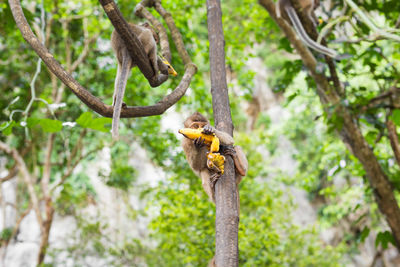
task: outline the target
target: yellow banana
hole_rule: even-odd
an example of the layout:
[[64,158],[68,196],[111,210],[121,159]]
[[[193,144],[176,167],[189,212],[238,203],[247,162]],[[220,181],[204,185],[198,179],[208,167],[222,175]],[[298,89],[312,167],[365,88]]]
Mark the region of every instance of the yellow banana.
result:
[[163,57],[161,55],[162,62],[167,65],[168,69],[168,73],[173,76],[176,77],[178,74],[174,69],[170,63]]
[[225,158],[224,156],[219,154],[220,153],[213,153],[209,152],[207,156],[207,165],[209,169],[213,170],[222,175],[224,172],[224,166]]
[[204,134],[203,132],[203,128],[194,129],[190,128],[184,128],[179,130],[179,132],[187,138],[191,139],[195,139],[200,137],[204,139],[205,144],[210,147],[210,153],[219,151],[219,147],[220,143],[219,138],[214,135],[216,134]]

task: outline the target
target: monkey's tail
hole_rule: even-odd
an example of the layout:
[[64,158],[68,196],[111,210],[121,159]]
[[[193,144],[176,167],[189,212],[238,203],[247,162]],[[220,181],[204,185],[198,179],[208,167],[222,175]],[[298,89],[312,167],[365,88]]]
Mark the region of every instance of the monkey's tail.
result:
[[295,10],[292,6],[286,6],[285,9],[292,23],[295,30],[298,34],[299,38],[309,47],[321,53],[333,58],[337,58],[338,54],[335,50],[323,46],[311,39],[305,31],[300,20],[299,19]]
[[114,140],[118,140],[119,136],[119,130],[118,130],[121,111],[123,102],[123,98],[129,74],[131,61],[127,49],[125,48],[122,53],[123,53],[122,58],[122,65],[118,64],[117,76],[115,84],[113,104],[114,111],[113,109],[112,131],[112,136]]

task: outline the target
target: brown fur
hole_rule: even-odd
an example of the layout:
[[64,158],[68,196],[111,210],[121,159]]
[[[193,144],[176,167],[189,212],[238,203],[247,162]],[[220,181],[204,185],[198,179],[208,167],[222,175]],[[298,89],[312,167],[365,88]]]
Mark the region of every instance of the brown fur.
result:
[[[118,33],[114,30],[111,36],[111,42],[112,48],[117,58],[118,63],[117,76],[116,74],[113,102],[114,109],[112,127],[112,135],[114,139],[118,139],[118,128],[124,93],[127,81],[130,74],[130,70],[137,65],[132,59],[124,42]],[[140,25],[136,25],[132,23],[128,23],[131,29],[139,39],[149,59],[155,75],[158,75],[159,70],[157,60],[157,46],[158,36],[152,27],[147,23]]]
[[[215,203],[215,194],[210,179],[213,174],[207,167],[207,156],[208,148],[205,146],[198,148],[194,145],[193,140],[186,138],[182,139],[182,146],[189,164],[192,169],[202,180],[202,186],[211,200]],[[237,146],[238,147],[234,147],[236,153],[233,157],[236,169],[236,184],[240,183],[241,179],[247,173],[248,163],[246,157],[241,148]],[[185,128],[193,128],[195,129],[202,128],[210,122],[203,115],[198,112],[195,112],[184,121]],[[233,145],[234,142],[232,137],[226,133],[215,129],[215,134],[220,140],[221,145]]]

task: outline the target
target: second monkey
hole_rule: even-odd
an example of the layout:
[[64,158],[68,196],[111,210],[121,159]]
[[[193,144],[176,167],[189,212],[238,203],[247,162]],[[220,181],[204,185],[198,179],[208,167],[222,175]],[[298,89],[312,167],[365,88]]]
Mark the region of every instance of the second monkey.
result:
[[[123,98],[127,82],[131,69],[136,66],[132,59],[124,42],[118,33],[114,30],[111,36],[111,42],[112,48],[117,57],[118,65],[113,98],[113,106],[114,108],[112,124],[112,138],[117,140],[119,135],[118,130],[120,115],[123,103]],[[138,38],[142,44],[146,54],[148,57],[155,74],[156,76],[159,70],[157,62],[157,47],[158,37],[155,31],[147,22],[140,25],[136,25],[132,23],[129,23],[130,28]]]

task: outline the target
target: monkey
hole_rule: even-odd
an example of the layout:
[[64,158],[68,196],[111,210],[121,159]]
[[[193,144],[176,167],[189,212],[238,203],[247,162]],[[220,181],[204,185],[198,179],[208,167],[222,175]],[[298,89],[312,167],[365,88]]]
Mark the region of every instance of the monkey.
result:
[[[309,37],[304,28],[297,14],[290,1],[291,0],[278,0],[276,11],[277,18],[283,17],[290,25],[291,24],[304,44],[320,53],[324,54],[332,58],[338,58],[338,53],[334,50],[326,47],[316,42]],[[314,13],[314,9],[319,6],[319,0],[299,0],[300,5],[312,22],[317,26],[317,20]]]
[[[114,88],[113,102],[114,112],[113,110],[112,131],[112,136],[114,140],[118,139],[118,127],[121,111],[123,104],[123,98],[127,82],[131,69],[137,65],[132,59],[124,42],[115,29],[111,36],[111,42],[112,48],[117,57],[118,65]],[[128,23],[130,28],[138,38],[142,44],[146,54],[149,59],[155,75],[158,75],[159,70],[157,60],[157,47],[158,37],[155,31],[147,22],[140,25],[136,25],[132,23]]]
[[[216,129],[210,125],[208,119],[198,112],[195,112],[184,121],[184,127],[194,129],[203,128],[203,132],[206,134],[214,133],[220,139],[220,152],[226,155],[230,155],[233,158],[235,167],[236,188],[246,174],[247,173],[248,163],[246,156],[240,146],[233,146],[234,142],[233,137],[222,131]],[[219,177],[215,176],[215,173],[207,167],[207,148],[204,144],[204,139],[200,137],[194,140],[185,137],[182,141],[182,146],[188,162],[195,174],[201,178],[203,188],[212,202],[215,203],[215,197],[214,186],[216,181]],[[237,190],[237,196],[238,194],[238,188]],[[239,201],[239,195],[238,197],[238,203]]]

